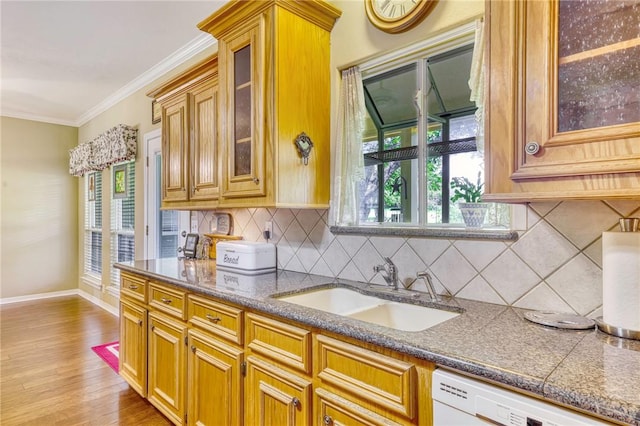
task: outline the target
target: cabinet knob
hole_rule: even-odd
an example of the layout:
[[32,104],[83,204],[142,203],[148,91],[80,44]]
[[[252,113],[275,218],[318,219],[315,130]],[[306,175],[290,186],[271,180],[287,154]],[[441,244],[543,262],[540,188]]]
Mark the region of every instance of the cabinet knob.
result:
[[253,181],[255,184],[259,184],[260,180],[258,178],[254,177],[253,180]]
[[155,326],[153,324],[150,328],[151,331],[154,331],[155,330]]
[[291,401],[291,404],[295,407],[299,409],[301,404],[300,401],[297,397],[293,397]]
[[540,146],[537,142],[533,141],[526,143],[525,149],[526,153],[530,155],[532,155],[537,154],[540,150]]
[[193,344],[190,348],[193,353],[196,353],[196,348]]
[[143,325],[143,321],[142,320],[138,320],[138,325],[141,326]]
[[325,415],[323,418],[323,424],[328,426],[332,425],[333,421],[333,420],[329,415]]

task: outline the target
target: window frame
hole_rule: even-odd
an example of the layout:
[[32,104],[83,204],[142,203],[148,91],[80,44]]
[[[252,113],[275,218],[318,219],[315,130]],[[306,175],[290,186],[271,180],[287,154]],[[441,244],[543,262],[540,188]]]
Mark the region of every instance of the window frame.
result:
[[[420,215],[417,223],[392,223],[388,222],[362,223],[357,226],[331,226],[330,229],[333,234],[415,236],[424,237],[461,238],[511,240],[517,240],[517,233],[514,229],[521,229],[523,222],[526,227],[526,209],[511,208],[509,229],[492,229],[470,230],[463,227],[454,229],[447,224],[442,225],[427,223],[426,200],[426,144],[428,125],[424,125],[418,125],[418,141],[426,141],[419,146],[418,153],[418,173],[425,178],[419,179],[418,200],[419,205],[424,212]],[[412,63],[418,63],[418,74],[422,80],[418,87],[428,87],[426,73],[422,71],[426,64],[426,58],[433,57],[473,44],[475,40],[475,22],[469,23],[417,43],[377,57],[359,65],[363,81],[408,66]],[[426,111],[427,96],[423,95],[421,101],[421,111]],[[417,121],[426,121],[420,116]]]
[[[83,273],[82,278],[84,283],[94,288],[101,289],[103,268],[102,262],[103,234],[102,228],[104,219],[104,215],[102,210],[104,205],[104,198],[103,193],[104,183],[103,176],[101,171],[94,171],[86,175],[84,179],[84,196],[85,204],[84,221],[83,238],[84,242],[83,263]],[[94,256],[92,243],[94,234],[100,235],[100,249],[98,253],[100,271],[94,271],[92,265]],[[92,200],[90,200],[89,187],[91,176],[93,176],[93,182],[95,186]],[[96,214],[99,208],[100,212],[100,225],[97,224]],[[98,191],[98,180],[100,189]]]

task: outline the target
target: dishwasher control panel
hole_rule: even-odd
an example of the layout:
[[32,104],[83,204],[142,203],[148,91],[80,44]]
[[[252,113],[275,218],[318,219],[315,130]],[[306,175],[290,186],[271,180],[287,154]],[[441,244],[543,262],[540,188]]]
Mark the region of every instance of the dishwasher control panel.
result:
[[434,425],[438,426],[442,425],[453,426],[485,425],[489,422],[494,424],[508,426],[531,426],[604,425],[609,423],[527,396],[438,368],[433,374],[432,389]]

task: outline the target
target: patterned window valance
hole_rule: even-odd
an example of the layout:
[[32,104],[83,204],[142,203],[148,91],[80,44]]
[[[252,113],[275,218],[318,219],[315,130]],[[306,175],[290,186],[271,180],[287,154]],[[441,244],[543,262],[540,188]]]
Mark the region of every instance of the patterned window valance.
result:
[[137,129],[123,124],[119,124],[105,132],[93,140],[88,142],[83,143],[70,150],[70,156],[69,171],[72,176],[82,176],[91,171],[100,171],[116,163],[134,159],[136,155],[137,145]]

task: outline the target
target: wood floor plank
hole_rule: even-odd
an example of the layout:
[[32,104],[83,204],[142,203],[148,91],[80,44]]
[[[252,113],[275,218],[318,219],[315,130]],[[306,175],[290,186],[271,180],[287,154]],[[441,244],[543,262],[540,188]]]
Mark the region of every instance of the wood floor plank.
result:
[[136,392],[89,348],[93,346],[118,340],[119,336],[118,318],[78,296],[54,298],[10,304],[0,306],[0,423],[4,426],[35,425],[97,425],[136,425],[163,426],[171,424],[168,420]]

